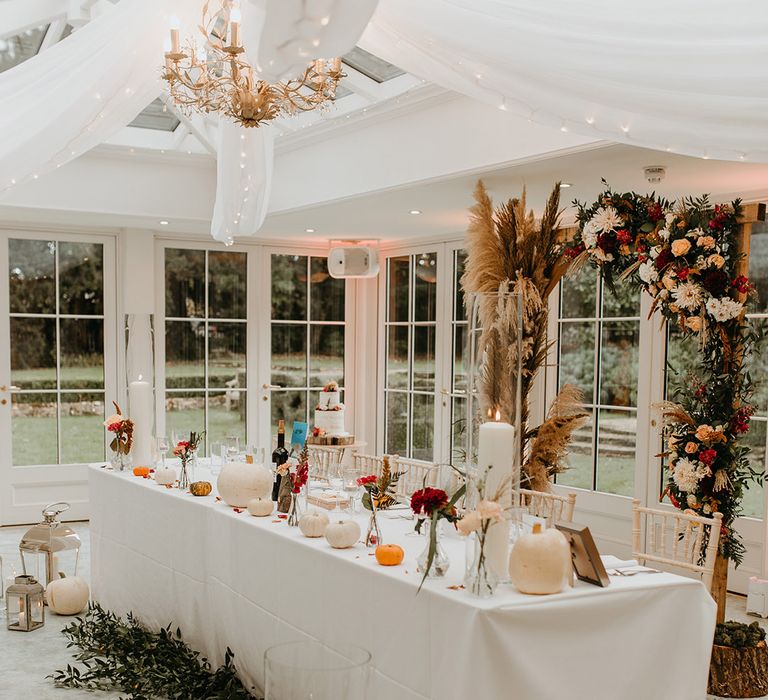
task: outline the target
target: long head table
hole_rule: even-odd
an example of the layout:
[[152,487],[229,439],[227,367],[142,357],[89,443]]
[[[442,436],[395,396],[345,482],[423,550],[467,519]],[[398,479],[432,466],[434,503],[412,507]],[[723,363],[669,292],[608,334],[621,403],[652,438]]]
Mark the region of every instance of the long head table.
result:
[[235,664],[246,682],[263,688],[263,653],[272,644],[311,638],[325,642],[358,644],[373,654],[371,700],[477,699],[545,700],[553,697],[598,700],[703,700],[715,621],[715,605],[700,582],[664,573],[615,579],[604,589],[581,583],[561,594],[546,597],[524,596],[509,586],[501,586],[493,598],[481,601],[460,588],[465,561],[464,544],[457,536],[443,539],[452,564],[447,578],[428,581],[417,597],[419,579],[414,560],[425,544],[422,538],[408,535],[413,523],[391,513],[381,519],[383,540],[403,545],[407,557],[400,567],[381,567],[362,543],[349,550],[332,550],[324,539],[309,540],[282,521],[238,513],[212,496],[199,498],[126,473],[116,473],[93,466],[89,471],[91,505],[92,575],[94,599],[118,613],[132,611],[151,626],[180,625],[186,641],[219,664],[227,647],[235,651]]

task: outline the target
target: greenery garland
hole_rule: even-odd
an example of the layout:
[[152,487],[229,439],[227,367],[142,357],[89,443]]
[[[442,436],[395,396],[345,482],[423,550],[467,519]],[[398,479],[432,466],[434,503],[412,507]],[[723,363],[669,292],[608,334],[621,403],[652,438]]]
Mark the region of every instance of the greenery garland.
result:
[[83,667],[68,665],[66,669],[56,671],[50,676],[58,687],[80,688],[92,691],[123,691],[133,700],[165,699],[176,700],[204,699],[233,700],[255,700],[256,696],[252,695],[242,684],[233,665],[233,652],[227,647],[224,665],[213,671],[209,661],[182,641],[180,630],[172,632],[170,626],[156,631],[147,630],[130,612],[125,620],[92,602],[84,616],[62,630],[69,641],[67,646],[81,649],[74,657]]
[[750,482],[762,483],[762,475],[749,464],[749,447],[738,442],[750,427],[752,383],[744,362],[754,348],[757,336],[745,319],[748,303],[755,298],[754,288],[746,277],[737,274],[737,265],[743,256],[738,252],[737,240],[740,199],[728,205],[711,205],[706,197],[685,199],[676,206],[656,196],[614,192],[607,186],[596,202],[590,205],[574,202],[578,212],[578,232],[567,253],[574,262],[572,270],[587,262],[598,268],[609,289],[615,290],[616,280],[624,280],[654,297],[651,313],[658,310],[668,322],[677,324],[684,341],[697,345],[696,364],[684,379],[678,379],[670,401],[664,403],[667,479],[665,493],[677,508],[708,516],[716,512],[723,514],[720,554],[740,565],[745,548],[732,525],[741,512],[743,492]]

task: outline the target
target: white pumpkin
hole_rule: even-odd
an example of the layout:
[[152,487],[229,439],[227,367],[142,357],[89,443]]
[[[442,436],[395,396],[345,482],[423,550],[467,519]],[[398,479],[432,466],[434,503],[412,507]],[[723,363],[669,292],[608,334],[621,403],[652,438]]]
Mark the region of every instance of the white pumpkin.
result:
[[50,610],[60,615],[74,615],[79,613],[87,606],[90,594],[88,585],[85,580],[79,577],[65,577],[64,572],[59,572],[60,578],[49,583],[45,591],[45,598]]
[[259,517],[265,517],[271,515],[274,509],[274,502],[269,498],[258,497],[250,500],[247,505],[247,510],[251,515]]
[[177,479],[177,472],[175,468],[168,467],[164,468],[161,467],[155,471],[155,480],[158,485],[173,485]]
[[565,588],[571,574],[572,564],[570,547],[568,541],[560,531],[554,528],[541,529],[541,523],[535,523],[532,533],[520,537],[514,544],[509,563],[509,572],[512,582],[519,591],[526,594],[543,595],[559,593]]
[[321,538],[325,533],[330,521],[328,515],[321,511],[313,510],[306,513],[299,521],[299,528],[304,536],[310,538]]
[[258,465],[236,462],[228,462],[222,469],[217,481],[218,494],[225,503],[234,507],[245,508],[252,499],[266,497],[271,493],[273,482],[273,475],[271,471],[262,465]]
[[325,537],[332,548],[341,549],[349,548],[355,545],[360,538],[361,530],[357,522],[350,520],[341,520],[336,522],[327,524],[325,533]]

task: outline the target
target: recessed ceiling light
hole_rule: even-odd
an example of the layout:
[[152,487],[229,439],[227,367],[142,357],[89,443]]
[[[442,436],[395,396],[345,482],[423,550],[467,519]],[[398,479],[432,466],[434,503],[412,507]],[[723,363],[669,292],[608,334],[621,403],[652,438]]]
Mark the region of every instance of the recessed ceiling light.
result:
[[305,231],[307,233],[314,233],[315,231],[315,229],[313,228],[306,228]]
[[409,214],[414,215],[419,215],[423,212],[422,211],[417,209],[413,209],[409,211]]
[[160,219],[159,224],[165,226],[169,225],[169,221],[167,220],[161,220]]
[[562,187],[560,188],[568,188],[572,187],[572,183],[562,182],[560,186]]

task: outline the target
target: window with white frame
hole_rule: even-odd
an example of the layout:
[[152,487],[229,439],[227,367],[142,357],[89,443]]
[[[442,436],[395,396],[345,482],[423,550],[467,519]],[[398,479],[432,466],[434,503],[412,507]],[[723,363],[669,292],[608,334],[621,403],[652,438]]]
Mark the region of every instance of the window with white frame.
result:
[[467,253],[461,249],[452,250],[452,281],[451,340],[452,344],[450,397],[451,403],[451,425],[450,429],[451,441],[451,459],[459,462],[463,461],[466,449],[466,403],[467,377],[464,359],[468,322],[461,282]]
[[557,483],[613,494],[632,496],[634,491],[636,452],[638,373],[640,329],[640,294],[628,285],[617,283],[615,292],[610,291],[592,267],[587,267],[561,283],[558,324],[558,359],[557,388],[570,383],[582,390],[590,417],[588,424],[575,433],[569,452],[571,468],[557,476]]
[[346,280],[329,277],[326,257],[309,255],[271,254],[271,425],[284,418],[289,425],[296,420],[312,424],[313,411],[319,400],[319,393],[327,382],[336,381],[343,393],[345,382],[345,345],[346,323],[345,306]]
[[103,425],[105,400],[105,310],[104,243],[10,237],[8,241],[9,274],[11,383],[17,388],[12,397],[12,457],[14,465],[70,464],[104,460],[105,444]]
[[167,433],[180,438],[191,431],[206,431],[206,445],[229,436],[246,437],[247,343],[247,253],[193,249],[165,248],[165,400]]
[[436,371],[435,348],[437,327],[437,286],[438,254],[433,252],[387,257],[385,285],[385,341],[386,345],[384,391],[385,401],[384,444],[386,453],[432,461],[434,454],[435,418],[435,391]]

